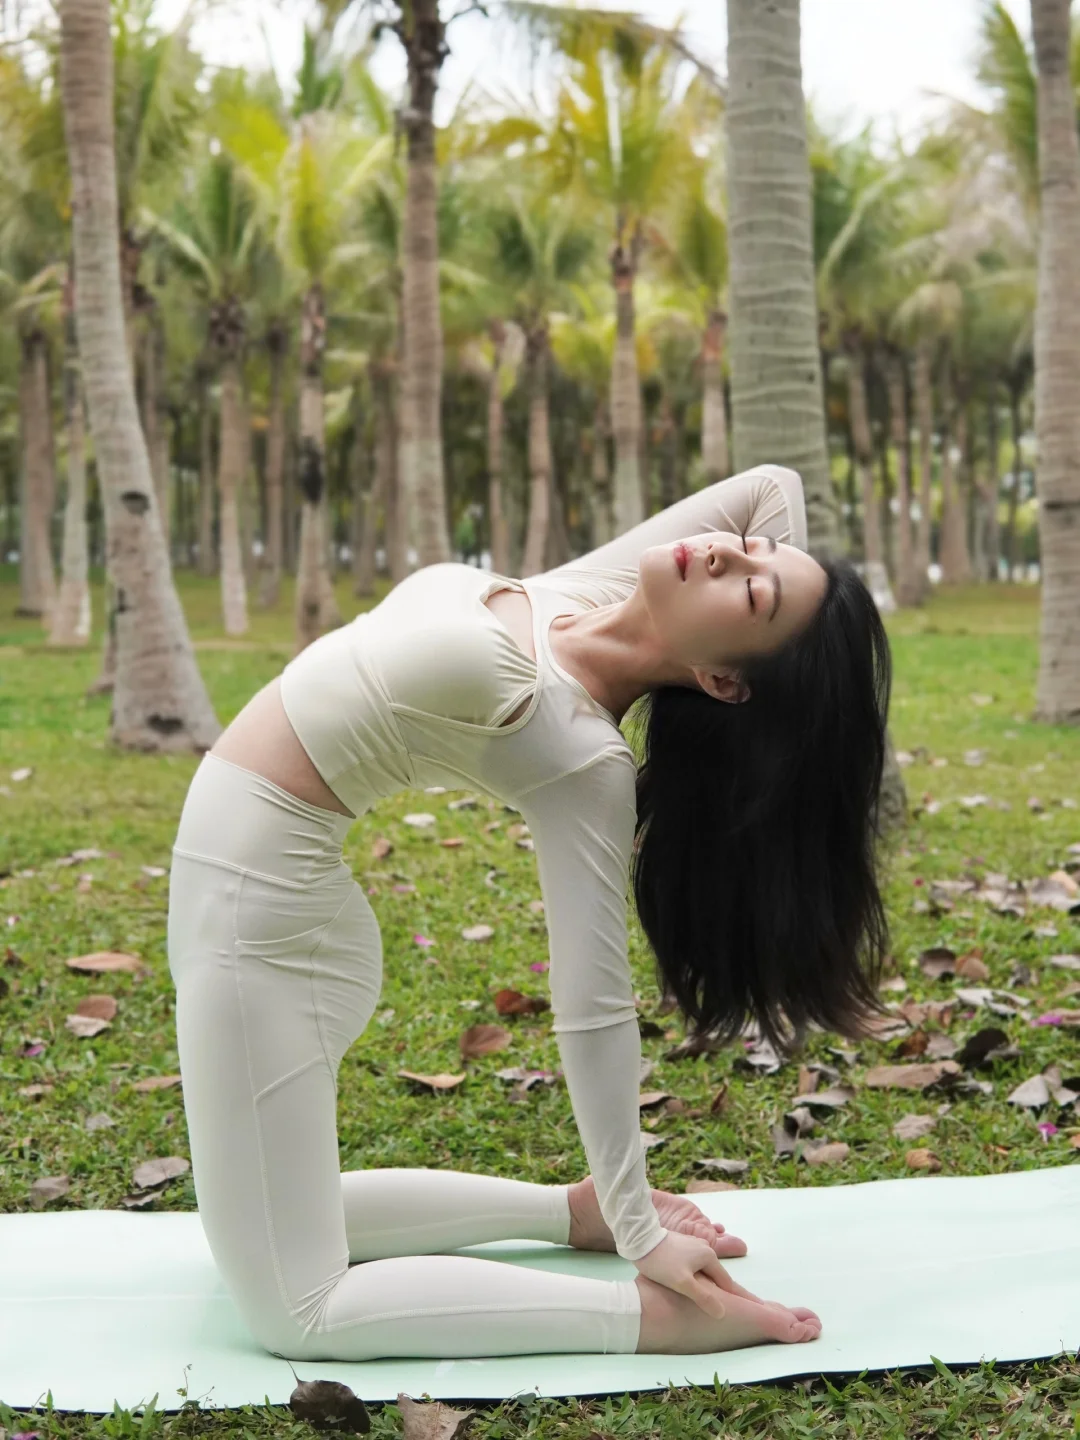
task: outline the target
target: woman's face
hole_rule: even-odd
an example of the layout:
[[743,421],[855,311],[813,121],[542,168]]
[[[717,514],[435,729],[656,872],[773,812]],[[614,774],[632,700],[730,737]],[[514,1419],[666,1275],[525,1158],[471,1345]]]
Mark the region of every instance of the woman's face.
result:
[[[766,537],[711,531],[650,548],[641,555],[639,579],[650,614],[673,659],[696,669],[725,670],[743,660],[776,651],[808,624],[826,593],[826,575],[820,565],[802,550]],[[685,576],[679,566],[685,550]]]

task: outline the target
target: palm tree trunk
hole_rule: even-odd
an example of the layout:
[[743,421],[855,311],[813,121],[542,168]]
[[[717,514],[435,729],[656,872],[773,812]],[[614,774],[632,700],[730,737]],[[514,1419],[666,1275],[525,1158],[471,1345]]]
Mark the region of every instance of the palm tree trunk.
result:
[[176,595],[153,492],[150,464],[137,410],[125,336],[119,260],[118,210],[115,167],[113,54],[108,0],[65,0],[60,9],[60,63],[64,124],[72,179],[77,321],[92,435],[106,511],[110,568],[116,588],[117,667],[110,726],[111,740],[123,746],[147,750],[206,750],[221,731],[199,672],[184,617]]
[[919,500],[920,518],[914,545],[914,580],[913,591],[917,596],[916,603],[924,603],[929,589],[929,568],[931,557],[932,511],[932,462],[933,416],[932,349],[930,342],[923,340],[918,343],[914,361],[913,384],[919,455]]
[[960,465],[964,467],[967,450],[968,424],[966,397],[961,387],[953,384],[950,365],[946,357],[942,372],[942,401],[944,410],[953,412],[952,434],[947,439],[943,436],[941,478],[942,505],[940,546],[941,579],[943,584],[963,584],[971,581],[971,567],[966,534],[966,519],[952,454],[953,446],[957,449]]
[[858,335],[847,336],[849,417],[855,459],[861,494],[863,521],[863,553],[865,580],[880,610],[891,613],[896,607],[884,561],[881,531],[881,516],[872,467],[872,443],[866,389],[864,342]]
[[143,336],[143,391],[142,420],[166,549],[171,551],[171,523],[169,481],[169,451],[167,397],[165,383],[166,341],[164,325],[158,301],[150,299]]
[[805,108],[801,77],[799,0],[728,0],[728,90],[726,116],[729,209],[730,297],[733,444],[736,467],[744,469],[766,461],[790,466],[800,472],[805,490],[810,545],[824,551],[838,551],[840,535],[827,451],[813,257],[810,181]]
[[902,351],[890,350],[886,365],[891,440],[897,454],[898,477],[897,492],[898,506],[897,529],[897,596],[900,606],[911,606],[919,603],[920,593],[916,580],[911,508],[912,492],[910,429],[907,410],[906,379],[906,359]]
[[529,378],[529,422],[528,433],[529,489],[529,508],[526,540],[521,569],[522,578],[543,572],[551,510],[552,463],[551,451],[548,384],[548,332],[546,323],[542,321],[528,332],[526,362]]
[[245,457],[244,424],[245,419],[242,395],[242,381],[239,355],[232,350],[223,356],[221,368],[220,431],[218,478],[219,514],[219,538],[221,558],[222,609],[225,634],[232,636],[244,635],[248,629],[246,585],[241,544],[239,504]]
[[503,376],[503,361],[506,344],[506,328],[502,321],[493,321],[489,327],[493,348],[493,358],[488,380],[487,413],[488,500],[491,545],[491,570],[498,574],[508,575],[511,561],[509,528],[503,498],[504,405],[502,392]]
[[676,501],[676,431],[674,411],[670,395],[666,389],[661,394],[657,423],[659,458],[660,494],[660,509],[667,509]]
[[1051,723],[1080,723],[1080,507],[1080,406],[1076,405],[1075,387],[1080,368],[1080,159],[1070,67],[1070,0],[1031,0],[1032,27],[1038,73],[1038,164],[1041,204],[1035,343],[1035,397],[1042,588],[1039,673],[1036,698],[1036,718]]
[[608,413],[608,398],[601,393],[597,396],[592,431],[591,471],[592,491],[592,548],[596,548],[616,537],[614,502],[608,453],[609,420]]
[[406,194],[402,227],[403,271],[402,320],[403,324],[401,425],[399,462],[404,503],[420,566],[450,560],[451,548],[447,524],[441,422],[443,343],[439,303],[437,208],[437,169],[433,112],[439,70],[447,51],[438,0],[410,0],[396,28],[406,51],[410,100],[402,115],[407,141]]
[[1021,425],[1020,410],[1022,386],[1014,377],[1009,384],[1010,430],[1013,452],[1013,463],[1006,524],[1005,549],[1009,581],[1013,581],[1019,560],[1017,541],[1017,514],[1022,476],[1021,465]]
[[51,519],[55,498],[54,453],[46,335],[33,321],[20,331],[19,411],[21,467],[20,508],[20,597],[16,614],[42,618],[47,623],[57,596],[51,550]]
[[197,369],[199,470],[198,474],[197,571],[202,576],[208,578],[216,573],[216,559],[214,551],[214,489],[212,439],[212,412],[208,391],[209,376],[206,367],[200,363]]
[[645,519],[641,464],[642,406],[636,347],[634,297],[634,282],[641,242],[640,228],[636,226],[627,245],[620,236],[612,250],[611,274],[616,310],[616,332],[611,381],[611,415],[615,454],[614,504],[617,534],[622,534]]
[[990,582],[998,581],[1001,541],[998,508],[1000,485],[1000,451],[997,401],[998,396],[996,383],[992,381],[987,399],[987,475],[980,492],[980,501],[982,512],[982,532],[984,537],[985,577]]
[[710,311],[702,346],[703,396],[702,429],[702,457],[706,485],[725,478],[730,472],[722,371],[723,349],[727,326],[727,315],[718,307],[713,307]]
[[283,566],[284,476],[285,442],[286,437],[283,371],[288,338],[287,327],[281,322],[272,322],[267,332],[266,343],[269,361],[269,391],[266,454],[266,492],[267,530],[260,593],[260,605],[264,608],[274,607],[279,599]]
[[88,580],[88,543],[86,513],[85,425],[73,296],[73,276],[70,267],[64,288],[64,335],[65,341],[64,404],[67,441],[67,495],[65,500],[62,577],[58,598],[53,611],[49,639],[50,645],[78,646],[87,644],[91,627],[91,607]]
[[326,323],[323,292],[316,282],[305,291],[302,304],[300,346],[300,404],[299,427],[300,450],[297,479],[302,498],[301,525],[295,609],[296,653],[300,652],[321,633],[320,618],[329,581],[322,504],[326,473],[323,380]]

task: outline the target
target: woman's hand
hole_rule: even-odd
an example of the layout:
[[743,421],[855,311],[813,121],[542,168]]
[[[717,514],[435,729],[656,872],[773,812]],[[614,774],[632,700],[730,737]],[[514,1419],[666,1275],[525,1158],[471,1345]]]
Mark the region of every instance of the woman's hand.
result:
[[724,1291],[746,1295],[731,1279],[706,1240],[689,1235],[669,1231],[661,1242],[644,1256],[633,1262],[638,1271],[647,1278],[691,1299],[707,1314],[721,1320],[727,1312],[723,1297]]

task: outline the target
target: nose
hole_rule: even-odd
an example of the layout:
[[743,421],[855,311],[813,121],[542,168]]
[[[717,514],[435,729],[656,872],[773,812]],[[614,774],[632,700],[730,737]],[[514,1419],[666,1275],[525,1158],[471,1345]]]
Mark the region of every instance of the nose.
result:
[[755,560],[745,553],[740,542],[736,539],[733,543],[718,540],[709,543],[705,549],[704,561],[707,573],[714,575],[723,575],[728,569],[732,569],[737,573],[754,570]]

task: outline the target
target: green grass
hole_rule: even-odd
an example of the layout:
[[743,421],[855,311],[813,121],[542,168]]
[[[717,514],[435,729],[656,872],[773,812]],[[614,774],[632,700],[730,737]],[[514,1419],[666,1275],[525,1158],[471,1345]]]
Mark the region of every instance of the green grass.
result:
[[[187,1150],[180,1090],[136,1093],[131,1081],[178,1070],[164,941],[168,880],[145,875],[142,866],[165,867],[195,757],[118,754],[106,746],[108,699],[84,697],[98,667],[100,635],[86,652],[49,652],[37,623],[12,618],[17,594],[10,570],[0,576],[0,978],[0,1146],[0,1210],[26,1210],[35,1178],[66,1173],[72,1188],[53,1207],[114,1207],[130,1192],[136,1163]],[[343,1166],[448,1166],[562,1184],[586,1168],[564,1086],[538,1087],[515,1105],[493,1073],[507,1064],[559,1069],[549,1015],[509,1022],[513,1048],[468,1065],[468,1079],[447,1098],[411,1094],[394,1072],[459,1070],[458,1035],[469,1024],[496,1019],[491,997],[503,986],[544,994],[547,981],[528,967],[547,956],[543,919],[528,907],[540,895],[534,858],[507,834],[516,817],[483,797],[476,811],[448,811],[453,796],[407,793],[381,804],[351,829],[345,855],[369,892],[383,931],[387,973],[377,1017],[341,1067],[339,1125]],[[905,773],[916,816],[889,862],[888,897],[895,963],[915,998],[944,998],[953,983],[924,981],[915,959],[926,945],[981,946],[995,986],[1005,986],[1017,960],[1032,967],[1032,1015],[1051,1009],[1070,976],[1043,963],[1049,954],[1080,950],[1080,926],[1054,911],[1016,920],[961,901],[943,915],[920,906],[930,880],[991,869],[1025,879],[1054,871],[1080,836],[1080,812],[1059,802],[1080,799],[1080,734],[1031,724],[1037,656],[1038,596],[1023,587],[936,594],[928,608],[891,622],[896,674],[892,728],[897,747],[918,754]],[[532,1400],[479,1407],[475,1436],[710,1435],[877,1437],[1080,1435],[1080,1370],[1066,1357],[1037,1364],[912,1370],[830,1383],[821,1378],[586,1401]],[[823,1185],[907,1176],[906,1145],[890,1133],[900,1114],[935,1107],[941,1099],[866,1089],[817,1131],[852,1147],[845,1162],[812,1168],[774,1155],[769,1131],[795,1096],[796,1064],[764,1078],[732,1070],[737,1051],[666,1063],[662,1057],[683,1031],[665,1015],[666,1038],[644,1038],[643,1053],[656,1064],[647,1086],[672,1092],[702,1116],[673,1115],[654,1122],[667,1143],[649,1152],[652,1184],[681,1192],[700,1158],[724,1154],[749,1160],[745,1186]],[[1012,1087],[1054,1059],[1076,1074],[1076,1032],[997,1020],[1022,1051],[1020,1060],[995,1064],[993,1096],[959,1096],[928,1139],[946,1174],[984,1174],[1068,1163],[1077,1156],[1069,1120],[1047,1142],[1037,1128],[1040,1115],[1005,1104]],[[222,643],[216,586],[181,574],[180,589],[219,718],[226,723],[290,655],[289,596],[273,614],[255,614],[247,643]],[[194,1405],[174,1414],[94,1416],[0,1410],[0,1428],[51,1436],[265,1435],[293,1422],[284,1408],[199,1414]],[[105,948],[136,952],[150,965],[146,978],[78,976],[63,965],[67,957]],[[92,1039],[76,1039],[63,1024],[82,996],[107,991],[120,1001],[111,1029]],[[629,940],[643,1015],[656,1018],[657,990],[636,920]],[[157,1208],[194,1209],[190,1173],[162,1192]],[[864,1043],[853,1077],[892,1058],[894,1044]],[[374,1407],[374,1434],[400,1434],[400,1414],[393,1405]],[[432,831],[414,831],[400,817],[421,808],[438,815]],[[494,940],[470,944],[459,931],[481,921],[495,926]],[[51,862],[88,846],[107,857],[61,868]],[[804,1059],[824,1059],[836,1036],[812,1035]],[[967,810],[957,800],[979,791],[996,804]],[[988,1021],[956,1017],[951,1031],[962,1036]],[[378,834],[395,845],[385,861],[370,856]],[[709,1101],[726,1082],[729,1105],[713,1117]],[[85,1119],[104,1111],[115,1126],[87,1132]],[[339,593],[346,617],[358,609],[343,580]],[[17,1093],[37,1083],[54,1087],[37,1100]],[[45,1044],[40,1056],[19,1058],[33,1040]],[[972,749],[986,754],[976,768],[963,761]],[[10,780],[17,767],[33,767],[29,780]],[[437,941],[427,950],[412,941],[417,932]],[[437,843],[454,835],[466,842],[454,850]],[[5,943],[23,962],[3,964]],[[1054,938],[1033,933],[1053,922]]]

